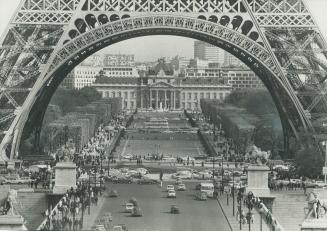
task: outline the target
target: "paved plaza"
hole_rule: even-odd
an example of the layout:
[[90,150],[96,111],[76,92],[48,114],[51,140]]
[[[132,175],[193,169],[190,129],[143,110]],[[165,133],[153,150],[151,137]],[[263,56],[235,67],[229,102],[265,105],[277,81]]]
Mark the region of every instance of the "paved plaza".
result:
[[[196,129],[192,129],[187,120],[184,114],[173,112],[174,113],[162,112],[151,112],[149,113],[139,113],[134,116],[134,121],[131,126],[127,129],[125,137],[117,148],[117,156],[123,157],[127,155],[145,157],[154,155],[170,157],[193,157],[206,156],[207,154],[199,139]],[[145,127],[147,123],[147,129]]]

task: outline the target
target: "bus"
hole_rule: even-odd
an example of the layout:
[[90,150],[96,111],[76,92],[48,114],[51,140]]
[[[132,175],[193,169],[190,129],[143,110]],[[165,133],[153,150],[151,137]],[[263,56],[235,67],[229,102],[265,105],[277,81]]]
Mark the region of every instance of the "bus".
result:
[[214,192],[214,187],[213,183],[201,183],[200,186],[200,190],[201,192],[205,192],[206,193],[208,197],[213,198]]

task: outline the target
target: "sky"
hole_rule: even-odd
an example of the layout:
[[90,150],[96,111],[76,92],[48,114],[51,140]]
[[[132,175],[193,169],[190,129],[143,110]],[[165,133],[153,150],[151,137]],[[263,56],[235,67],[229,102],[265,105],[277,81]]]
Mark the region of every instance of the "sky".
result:
[[[193,47],[194,39],[172,36],[146,36],[137,38],[126,40],[106,48],[102,52],[110,53],[117,54],[115,53],[128,54],[135,54],[136,61],[152,61],[160,57],[171,57],[177,55],[192,58],[193,56]],[[306,0],[307,5],[315,18],[317,23],[325,37],[327,40],[327,0]],[[18,5],[21,0],[0,0],[0,36],[6,28],[9,21]]]

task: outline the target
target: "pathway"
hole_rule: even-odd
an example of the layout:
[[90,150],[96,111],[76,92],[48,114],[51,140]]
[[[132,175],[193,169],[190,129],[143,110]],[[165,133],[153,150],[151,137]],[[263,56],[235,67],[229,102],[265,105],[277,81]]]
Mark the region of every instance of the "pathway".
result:
[[122,151],[120,154],[119,158],[120,158],[125,155],[126,150],[129,142],[129,138],[128,138],[125,143]]
[[[249,225],[248,224],[244,224],[242,225],[242,229],[240,229],[240,225],[237,219],[236,218],[237,210],[237,206],[236,195],[235,198],[235,216],[233,216],[233,206],[232,197],[228,197],[228,206],[227,203],[227,196],[228,195],[224,194],[223,195],[219,195],[217,200],[223,211],[224,215],[227,219],[233,231],[244,230],[248,230]],[[262,229],[260,229],[261,223],[261,221],[259,213],[254,209],[252,211],[254,214],[254,221],[252,225],[251,223],[251,230],[260,231],[270,231],[269,227],[266,224],[264,220],[262,220]],[[247,208],[245,206],[244,211],[247,212]]]

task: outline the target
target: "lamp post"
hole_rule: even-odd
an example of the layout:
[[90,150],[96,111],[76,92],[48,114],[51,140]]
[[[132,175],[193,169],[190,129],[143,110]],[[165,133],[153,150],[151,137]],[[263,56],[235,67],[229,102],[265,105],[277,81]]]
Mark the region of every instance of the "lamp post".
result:
[[90,207],[91,203],[90,196],[91,190],[90,192],[91,186],[91,181],[90,183],[91,179],[91,170],[89,170],[89,175],[88,190],[88,215],[90,215]]
[[235,185],[234,181],[235,177],[234,171],[235,169],[235,165],[234,167],[233,171],[232,175],[233,173],[232,178],[233,182],[232,191],[232,196],[233,210],[233,216],[235,216],[235,194],[234,196],[235,189]]
[[238,204],[239,220],[240,230],[242,230],[242,203],[243,195],[241,191],[241,190],[238,191],[237,200]]
[[103,167],[102,163],[103,163],[104,150],[102,150],[100,156],[100,178],[99,176],[100,184],[100,195],[102,195],[102,179],[101,174],[103,174]]
[[251,231],[251,221],[252,215],[251,211],[252,211],[254,205],[253,200],[254,197],[252,192],[250,191],[247,196],[246,201],[247,206],[248,208],[247,219],[248,223],[249,231]]

